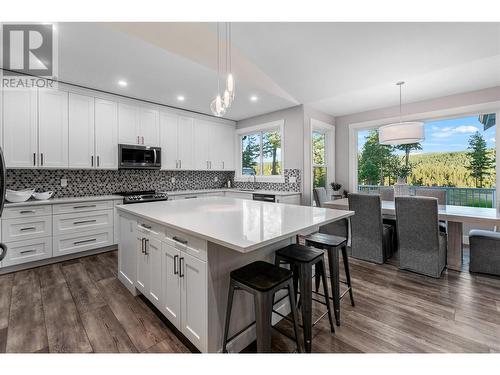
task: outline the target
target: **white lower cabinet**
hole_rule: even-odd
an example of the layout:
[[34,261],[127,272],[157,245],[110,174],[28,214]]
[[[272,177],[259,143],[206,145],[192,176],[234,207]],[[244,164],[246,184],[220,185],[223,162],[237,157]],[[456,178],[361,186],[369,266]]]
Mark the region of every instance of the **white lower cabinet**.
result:
[[45,237],[43,238],[39,238],[6,243],[8,249],[6,257],[2,260],[2,266],[5,267],[12,266],[28,262],[36,261],[52,257],[52,237]]
[[[181,332],[202,352],[207,352],[208,325],[207,318],[207,285],[206,242],[188,235],[172,230],[170,233],[168,227],[164,230],[140,222],[134,224],[132,219],[124,215],[120,215],[120,228],[119,269],[120,279],[130,288],[128,282],[133,276],[135,288],[153,303],[169,320],[177,329]],[[135,272],[130,265],[131,259],[129,254],[135,254]],[[135,235],[130,232],[131,225],[135,225]]]
[[207,310],[207,269],[206,262],[200,260],[188,254],[182,252],[179,262],[179,277],[181,280],[181,331],[201,352],[206,352],[207,348],[208,324],[207,319],[208,315]]
[[138,253],[137,248],[137,221],[134,219],[123,215],[119,215],[119,231],[120,235],[119,240],[118,265],[118,277],[123,284],[126,285],[129,290],[134,290],[136,278]]
[[161,311],[180,332],[181,328],[181,280],[179,277],[179,266],[180,250],[164,242],[162,245],[163,256],[162,263],[162,281],[163,291],[162,296],[163,298]]

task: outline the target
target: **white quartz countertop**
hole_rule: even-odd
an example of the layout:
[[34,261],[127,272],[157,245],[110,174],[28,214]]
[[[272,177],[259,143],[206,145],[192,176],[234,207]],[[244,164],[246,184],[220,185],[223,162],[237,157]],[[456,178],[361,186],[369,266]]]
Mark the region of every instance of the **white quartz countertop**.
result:
[[301,195],[301,192],[288,191],[266,190],[249,190],[233,188],[220,188],[218,189],[211,189],[189,190],[165,191],[169,196],[181,195],[188,194],[202,194],[207,193],[228,192],[252,194],[254,193],[261,194],[268,194],[280,196],[286,196]]
[[39,200],[31,199],[25,202],[13,203],[6,201],[5,207],[18,207],[22,206],[45,205],[71,203],[86,202],[90,201],[113,200],[123,200],[123,197],[118,195],[101,195],[99,196],[93,196],[71,197],[51,198],[47,200]]
[[117,206],[118,210],[167,227],[171,227],[240,252],[249,252],[278,241],[292,237],[300,232],[314,229],[319,226],[354,215],[352,211],[330,209],[247,200],[235,198],[217,197],[207,197],[193,200],[177,200]]

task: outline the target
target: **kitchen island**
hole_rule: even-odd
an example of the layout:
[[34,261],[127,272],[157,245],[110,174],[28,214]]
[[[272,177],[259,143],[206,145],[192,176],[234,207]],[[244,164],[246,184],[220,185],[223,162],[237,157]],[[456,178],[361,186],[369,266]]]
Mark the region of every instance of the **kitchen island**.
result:
[[[141,293],[152,302],[161,313],[189,340],[202,352],[221,352],[230,271],[256,260],[274,261],[274,251],[294,242],[297,234],[306,234],[316,231],[319,226],[352,216],[354,212],[220,197],[210,197],[193,200],[181,200],[117,206],[120,219],[119,265],[119,279],[134,295]],[[230,333],[239,331],[254,320],[253,298],[247,293],[236,293],[234,300]],[[255,327],[251,327],[240,334],[228,347],[228,351],[240,351],[255,339]],[[275,308],[283,313],[288,313],[289,307],[285,299]]]

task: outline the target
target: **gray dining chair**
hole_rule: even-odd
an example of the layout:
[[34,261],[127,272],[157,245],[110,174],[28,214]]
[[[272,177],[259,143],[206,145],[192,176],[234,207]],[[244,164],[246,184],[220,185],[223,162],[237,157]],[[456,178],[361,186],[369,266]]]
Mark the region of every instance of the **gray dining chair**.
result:
[[381,202],[380,195],[376,194],[369,194],[351,193],[348,195],[349,205],[349,210],[355,211],[355,215],[351,217],[351,255],[356,258],[381,264],[385,262],[392,255],[393,249],[393,227],[387,224],[383,224],[381,210]]
[[438,219],[438,199],[430,197],[395,197],[395,207],[397,222],[397,227],[399,246],[399,268],[411,271],[433,277],[439,278],[446,264],[446,255],[447,235],[439,230]]
[[[343,237],[348,238],[348,223],[347,219],[343,219],[338,221],[324,225],[319,228],[319,232],[321,233],[335,235]],[[313,188],[313,194],[315,202],[317,207],[323,207],[323,203],[329,200],[326,190],[324,187]]]
[[382,187],[384,188],[380,188],[380,196],[382,201],[394,201],[394,191],[393,187]]
[[[446,190],[440,189],[433,189],[417,188],[415,191],[415,196],[419,196],[430,197],[436,198],[438,201],[438,205],[446,205],[447,203],[447,194]],[[447,232],[447,226],[446,221],[439,221],[439,228],[441,232]]]

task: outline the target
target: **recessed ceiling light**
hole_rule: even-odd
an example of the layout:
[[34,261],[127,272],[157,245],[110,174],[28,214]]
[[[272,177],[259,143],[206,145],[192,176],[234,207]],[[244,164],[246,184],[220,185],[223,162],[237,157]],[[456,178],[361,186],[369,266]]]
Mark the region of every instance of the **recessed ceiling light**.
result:
[[119,80],[118,83],[119,86],[126,87],[128,85],[127,81],[123,80]]
[[250,95],[250,101],[254,102],[258,101],[258,97],[256,95],[252,95],[251,97]]
[[183,100],[184,102],[185,98],[183,95],[178,95],[177,98],[177,100],[182,102]]

